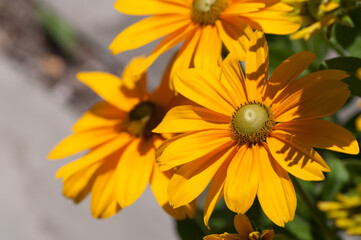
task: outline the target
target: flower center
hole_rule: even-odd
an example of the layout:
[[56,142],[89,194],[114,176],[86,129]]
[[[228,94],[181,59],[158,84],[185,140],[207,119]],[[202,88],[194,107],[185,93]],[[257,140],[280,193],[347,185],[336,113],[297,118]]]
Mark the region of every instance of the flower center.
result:
[[137,105],[129,112],[128,117],[128,121],[125,123],[127,131],[136,137],[141,137],[148,138],[152,136],[152,131],[161,121],[165,115],[165,111],[163,107],[158,104],[149,101],[141,102]]
[[203,25],[214,24],[215,22],[219,17],[221,13],[228,5],[228,0],[193,0],[193,5],[191,13],[192,18],[193,22]]
[[261,103],[256,102],[252,102],[240,106],[234,113],[232,117],[231,127],[232,137],[239,142],[239,144],[251,143],[254,144],[261,141],[265,141],[272,129],[275,124],[272,113],[270,108]]

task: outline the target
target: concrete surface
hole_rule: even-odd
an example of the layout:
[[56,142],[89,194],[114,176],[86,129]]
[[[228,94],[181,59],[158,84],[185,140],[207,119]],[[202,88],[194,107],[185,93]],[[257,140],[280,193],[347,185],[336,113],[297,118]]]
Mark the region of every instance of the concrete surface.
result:
[[[68,23],[79,33],[93,41],[99,46],[99,51],[103,54],[112,55],[108,49],[108,48],[113,39],[124,29],[143,18],[142,16],[133,16],[121,14],[113,6],[116,0],[61,0],[35,0],[52,8],[52,10]],[[150,80],[149,83],[150,89],[154,89],[157,84],[160,80],[169,59],[176,50],[172,49],[167,52],[158,58],[150,68],[148,74]],[[119,62],[119,67],[123,67],[133,56],[149,55],[155,47],[159,41],[156,41],[141,48],[121,53],[114,57],[114,61]]]
[[54,175],[58,168],[68,162],[62,160],[55,162],[47,161],[46,157],[50,149],[62,138],[70,133],[70,128],[78,116],[54,101],[51,93],[47,92],[25,72],[7,59],[0,53],[0,94],[1,98],[0,105],[0,184],[1,188],[0,207],[0,240],[33,240],[102,239],[113,240],[165,239],[170,240],[177,239],[174,230],[172,220],[163,212],[154,199],[149,188],[135,204],[109,219],[99,220],[91,218],[89,198],[77,206],[61,195],[62,185],[60,180],[55,180]]

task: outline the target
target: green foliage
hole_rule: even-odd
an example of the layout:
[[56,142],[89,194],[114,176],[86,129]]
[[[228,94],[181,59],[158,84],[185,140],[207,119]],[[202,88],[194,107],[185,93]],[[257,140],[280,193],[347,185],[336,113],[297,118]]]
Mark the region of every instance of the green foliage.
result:
[[181,239],[184,240],[202,240],[205,235],[204,231],[202,229],[201,225],[198,224],[197,219],[197,215],[194,219],[190,219],[180,220],[176,222],[177,226],[177,230]]
[[[338,24],[335,26],[335,30],[334,32],[335,38],[340,45],[352,55],[355,56],[361,57],[361,21],[361,8],[357,8],[349,12],[349,15],[345,15],[349,18],[343,18],[343,22],[346,21],[350,23],[351,24]],[[352,24],[355,27],[351,27]]]
[[35,8],[35,13],[37,18],[50,40],[60,51],[65,57],[71,57],[74,50],[76,46],[77,42],[76,36],[73,30],[68,24],[58,17],[51,11],[49,9],[39,5],[39,6]]
[[311,240],[313,239],[312,234],[312,228],[310,222],[311,221],[308,221],[298,215],[296,215],[293,222],[286,224],[286,229],[298,240]]
[[359,79],[356,75],[356,71],[361,68],[361,60],[360,58],[352,57],[337,57],[339,58],[335,58],[327,60],[320,65],[320,69],[338,69],[343,70],[349,73],[351,75],[343,80],[342,81],[348,84],[352,95],[361,97],[361,79]]
[[327,174],[326,178],[323,185],[320,195],[320,199],[325,200],[334,200],[335,196],[350,179],[349,173],[348,172],[346,168],[340,159],[334,154],[330,152],[327,152],[325,159],[327,159],[327,162],[331,170],[331,172]]

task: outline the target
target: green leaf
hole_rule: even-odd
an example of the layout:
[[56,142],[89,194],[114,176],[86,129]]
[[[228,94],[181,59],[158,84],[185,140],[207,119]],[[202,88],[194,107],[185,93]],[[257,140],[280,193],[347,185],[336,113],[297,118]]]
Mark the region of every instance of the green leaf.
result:
[[[340,24],[336,24],[335,29],[334,35],[337,41],[344,49],[348,51],[351,55],[361,57],[361,49],[359,44],[361,40],[361,30],[360,32],[361,24],[361,8],[357,8],[350,11],[341,18]],[[352,28],[351,25],[355,25]]]
[[361,97],[361,79],[359,79],[356,75],[356,71],[361,68],[361,60],[360,58],[352,57],[337,57],[339,58],[335,58],[327,60],[325,62],[320,65],[319,69],[338,69],[343,70],[349,73],[350,77],[343,79],[342,81],[348,84],[352,95]]
[[351,176],[353,184],[357,184],[361,182],[361,163],[360,156],[359,158],[345,159],[343,161],[344,164],[348,170]]
[[297,215],[296,215],[293,221],[289,223],[286,224],[286,229],[295,236],[299,240],[313,240],[312,233],[312,226],[311,226],[309,221],[307,221],[301,217]]
[[47,35],[54,45],[67,57],[71,57],[74,50],[76,46],[77,41],[76,39],[76,35],[73,30],[68,24],[58,17],[51,11],[49,9],[42,6],[37,6],[35,9],[35,13],[38,20],[40,24],[41,24]]
[[334,154],[332,153],[328,153],[325,157],[329,166],[331,170],[331,172],[326,175],[326,178],[324,182],[322,190],[320,194],[320,199],[325,200],[334,200],[336,195],[341,189],[345,184],[347,184],[350,179],[350,175],[342,161]]
[[204,238],[205,236],[204,232],[195,219],[184,219],[186,220],[181,220],[177,221],[177,228],[179,235],[182,240],[200,240]]
[[294,240],[294,238],[292,237],[290,237],[286,235],[282,234],[275,234],[274,238],[272,239],[275,240]]

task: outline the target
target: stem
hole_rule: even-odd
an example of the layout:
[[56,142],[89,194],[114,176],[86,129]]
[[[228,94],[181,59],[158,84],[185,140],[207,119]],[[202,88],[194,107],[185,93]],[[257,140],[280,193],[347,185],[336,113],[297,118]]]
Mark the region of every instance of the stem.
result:
[[331,41],[325,37],[325,39],[324,37],[326,43],[327,43],[329,47],[339,54],[341,57],[345,57],[348,56],[347,52],[341,47],[337,44]]
[[304,190],[296,178],[292,177],[292,181],[294,185],[295,189],[298,194],[298,195],[302,200],[310,213],[315,221],[319,226],[326,240],[339,240],[336,233],[332,229],[327,226],[325,222],[321,213],[313,203],[311,199],[307,193]]

